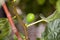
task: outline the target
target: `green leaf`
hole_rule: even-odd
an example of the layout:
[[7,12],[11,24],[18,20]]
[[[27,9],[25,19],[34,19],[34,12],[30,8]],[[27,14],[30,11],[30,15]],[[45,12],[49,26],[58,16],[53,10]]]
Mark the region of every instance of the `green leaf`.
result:
[[56,1],[58,0],[49,0],[50,4],[56,4]]
[[42,36],[41,40],[60,40],[60,19],[57,19],[53,21],[48,23],[44,33],[43,32]]
[[[25,38],[24,34],[20,33],[22,39],[24,40]],[[15,34],[13,36],[14,40],[18,40],[18,39]]]
[[37,0],[37,1],[39,5],[43,5],[45,2],[45,0]]
[[60,0],[58,0],[56,4],[56,8],[58,11],[59,13],[60,11]]
[[18,40],[15,34],[14,37],[13,35],[14,40]]
[[52,21],[56,19],[60,19],[60,11],[59,13],[56,9],[55,13],[54,11],[53,14],[47,17],[46,20],[48,21]]
[[3,38],[8,36],[10,33],[11,31],[10,28],[11,30],[8,20],[4,18],[0,18],[0,39],[4,39]]

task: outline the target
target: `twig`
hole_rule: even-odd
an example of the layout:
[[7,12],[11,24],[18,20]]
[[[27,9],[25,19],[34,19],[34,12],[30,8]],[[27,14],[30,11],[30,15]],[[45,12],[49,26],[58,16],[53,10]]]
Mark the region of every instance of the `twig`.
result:
[[18,39],[18,40],[22,40],[22,38],[21,38],[19,33],[18,32],[18,31],[15,26],[11,16],[9,11],[8,10],[8,9],[5,3],[3,4],[2,5],[4,10],[9,21],[12,29],[13,31],[16,35]]
[[26,25],[25,24],[21,19],[18,14],[16,10],[16,7],[13,7],[15,13],[14,13],[16,16],[20,25],[22,25],[23,29],[24,27],[25,38],[26,40],[30,40],[28,38],[28,34]]
[[14,0],[12,0],[13,11],[15,12],[14,15],[16,15],[17,18],[20,25],[22,25],[23,29],[24,29],[25,37],[26,40],[29,40],[28,36],[27,27],[23,21],[21,19],[18,14],[15,6],[14,5]]
[[30,24],[27,25],[27,27],[31,26],[43,21],[48,22],[48,21],[44,19],[40,19],[42,20],[39,20]]

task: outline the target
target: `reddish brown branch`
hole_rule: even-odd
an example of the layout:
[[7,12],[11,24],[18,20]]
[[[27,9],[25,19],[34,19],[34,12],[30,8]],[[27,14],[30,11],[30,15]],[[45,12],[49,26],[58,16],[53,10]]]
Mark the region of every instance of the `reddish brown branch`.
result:
[[10,23],[11,27],[13,31],[16,35],[18,39],[18,40],[22,40],[22,38],[21,38],[19,33],[18,32],[18,31],[15,26],[11,16],[9,11],[8,10],[8,9],[5,3],[2,5],[7,17]]

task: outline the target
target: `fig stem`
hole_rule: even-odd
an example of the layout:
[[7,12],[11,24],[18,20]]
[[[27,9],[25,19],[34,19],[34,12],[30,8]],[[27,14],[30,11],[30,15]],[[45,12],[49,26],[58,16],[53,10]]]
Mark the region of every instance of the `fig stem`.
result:
[[40,19],[42,20],[39,20],[30,24],[27,25],[27,27],[31,26],[43,21],[47,22],[48,21],[44,19]]

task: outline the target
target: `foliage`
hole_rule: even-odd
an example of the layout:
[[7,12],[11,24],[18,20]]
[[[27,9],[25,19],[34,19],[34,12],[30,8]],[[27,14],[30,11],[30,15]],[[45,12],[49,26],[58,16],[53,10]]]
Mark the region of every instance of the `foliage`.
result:
[[53,21],[48,23],[45,31],[42,36],[42,39],[40,40],[60,40],[60,19],[57,19]]
[[[23,33],[20,33],[21,36],[23,40],[25,40],[25,35],[24,37]],[[18,40],[16,36],[17,35],[13,35],[14,40]]]
[[60,13],[60,0],[58,0],[56,4],[56,8]]
[[4,36],[4,38],[10,35],[11,31],[11,30],[8,20],[5,18],[0,18],[0,40],[3,39]]
[[[27,15],[28,13],[34,13],[35,15],[32,20],[33,20],[35,21],[39,19],[40,20],[41,19],[42,21],[47,20],[45,22],[47,22],[47,26],[44,32],[42,33],[42,38],[40,39],[39,38],[37,40],[60,40],[60,0],[26,0],[26,1],[25,0],[20,0],[20,3],[18,4],[18,7],[20,7],[23,12],[23,14]],[[11,33],[11,28],[10,28],[10,25],[7,18],[0,18],[0,40],[6,40],[4,38],[8,37],[10,34]],[[13,6],[11,5],[11,1],[10,2],[8,2],[8,4],[7,4],[8,8],[11,8],[12,9],[12,7],[11,6]],[[40,14],[42,14],[45,18],[43,18],[44,20],[43,20],[39,17]],[[26,37],[23,34],[21,34],[21,37],[24,39]],[[16,36],[14,35],[14,40],[17,40]],[[16,19],[13,19],[14,20],[14,22],[17,22],[17,20]],[[36,20],[35,20],[35,18],[34,18],[36,16]],[[31,21],[28,19],[28,21]],[[30,16],[29,14],[28,16]],[[14,1],[17,1],[17,0]],[[16,5],[14,4],[16,6],[17,4]],[[12,11],[13,14],[13,11]],[[3,37],[5,37],[3,38]],[[23,16],[24,16],[24,15]],[[26,16],[25,16],[26,17]],[[29,18],[29,17],[28,17]]]
[[38,4],[43,5],[45,2],[45,0],[37,0]]

